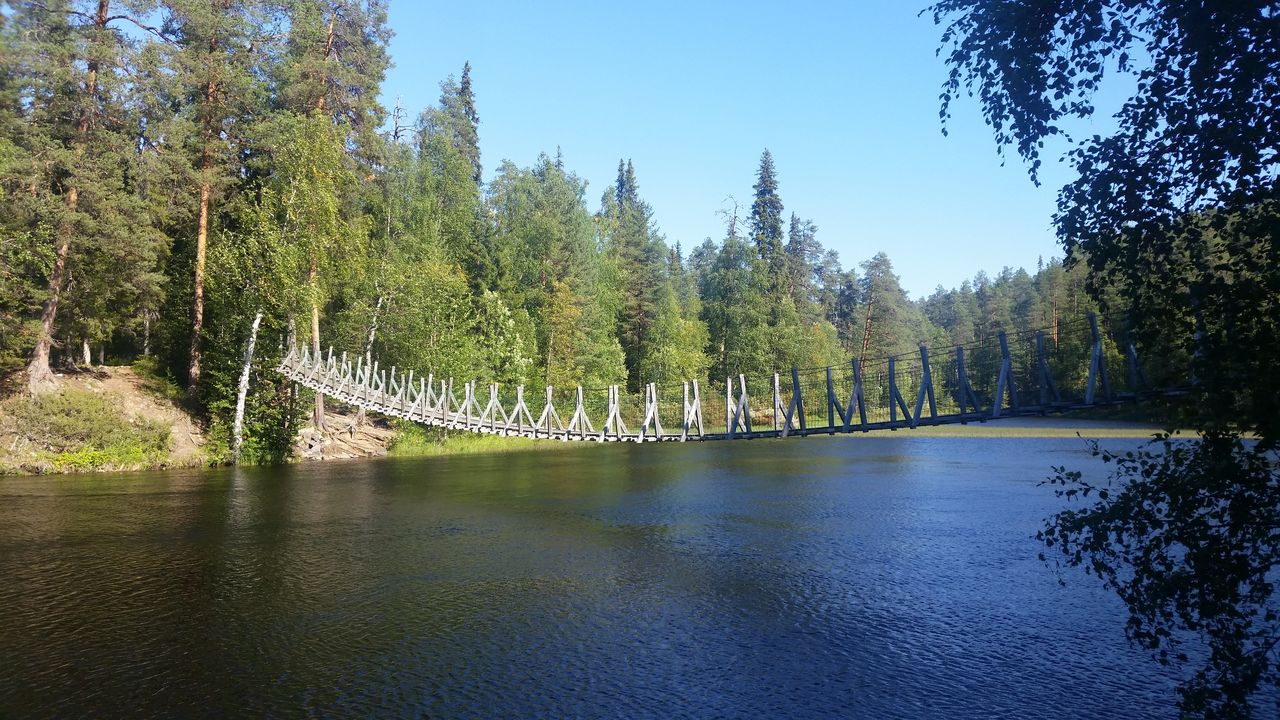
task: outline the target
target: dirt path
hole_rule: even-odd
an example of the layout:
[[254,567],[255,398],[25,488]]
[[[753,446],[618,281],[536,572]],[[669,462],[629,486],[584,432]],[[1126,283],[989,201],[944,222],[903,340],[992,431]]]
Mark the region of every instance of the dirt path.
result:
[[112,392],[122,400],[121,411],[131,417],[171,424],[172,462],[176,465],[187,465],[193,463],[199,456],[206,441],[201,430],[188,414],[175,405],[173,400],[163,396],[164,388],[162,384],[139,375],[130,366],[107,366],[95,368],[93,372],[59,377],[66,387],[75,387],[92,392]]

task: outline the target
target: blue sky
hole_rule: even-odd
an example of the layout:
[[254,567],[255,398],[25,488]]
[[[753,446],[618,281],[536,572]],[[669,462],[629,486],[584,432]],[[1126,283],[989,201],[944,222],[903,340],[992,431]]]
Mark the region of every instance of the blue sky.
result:
[[681,242],[686,251],[706,237],[721,239],[730,196],[748,208],[760,153],[767,146],[775,158],[784,206],[817,224],[822,245],[837,250],[848,268],[884,250],[913,298],[956,284],[980,270],[995,273],[1005,266],[1035,268],[1038,259],[1062,254],[1049,226],[1057,188],[1069,179],[1068,168],[1046,158],[1041,187],[1034,187],[1017,155],[1002,160],[974,102],[956,105],[946,138],[941,133],[938,96],[946,70],[935,54],[940,30],[918,12],[924,4],[883,0],[850,3],[798,2],[785,10],[772,3],[669,2],[615,3],[541,2],[425,3],[391,0],[392,67],[382,89],[388,109],[399,100],[412,116],[438,99],[440,81],[470,60],[479,116],[481,150],[487,181],[504,158],[524,167],[561,147],[567,168],[588,181],[588,205],[594,212],[622,157],[633,160],[641,191],[669,243]]

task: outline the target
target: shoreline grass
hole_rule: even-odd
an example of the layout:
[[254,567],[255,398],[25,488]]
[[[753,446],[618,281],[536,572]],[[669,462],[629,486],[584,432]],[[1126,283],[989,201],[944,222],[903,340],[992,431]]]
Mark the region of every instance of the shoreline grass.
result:
[[399,420],[395,425],[398,434],[388,449],[388,457],[437,457],[459,455],[492,454],[556,449],[565,447],[565,443],[550,439],[534,439],[522,437],[510,437],[472,433],[463,431],[449,432],[439,428],[432,428]]

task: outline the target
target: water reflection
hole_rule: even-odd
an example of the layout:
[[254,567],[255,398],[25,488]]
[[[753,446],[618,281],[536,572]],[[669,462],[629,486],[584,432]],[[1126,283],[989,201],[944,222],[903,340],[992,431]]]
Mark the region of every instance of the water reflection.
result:
[[1086,581],[1060,588],[1035,558],[1034,530],[1056,501],[1035,483],[1051,464],[1088,462],[1080,442],[1068,440],[965,440],[895,436],[690,445],[577,447],[526,454],[0,482],[0,716],[246,716],[317,714],[399,716],[1041,717],[1170,716],[1173,681],[1124,644],[1120,604]]

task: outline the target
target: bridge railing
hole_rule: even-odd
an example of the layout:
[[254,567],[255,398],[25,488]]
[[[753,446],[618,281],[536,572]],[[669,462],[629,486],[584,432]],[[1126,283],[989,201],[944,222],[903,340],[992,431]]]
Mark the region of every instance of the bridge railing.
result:
[[423,423],[489,433],[599,440],[707,439],[818,434],[967,421],[1056,410],[1141,396],[1152,391],[1146,365],[1126,337],[1118,344],[1117,323],[1091,318],[1045,330],[1009,334],[999,332],[965,345],[940,350],[920,346],[917,352],[824,368],[792,369],[763,378],[729,377],[721,384],[686,382],[676,386],[646,385],[639,394],[621,388],[545,388],[542,392],[515,385],[425,377],[331,354],[314,356],[309,348],[294,348],[281,364],[280,372],[311,389],[366,409]]

